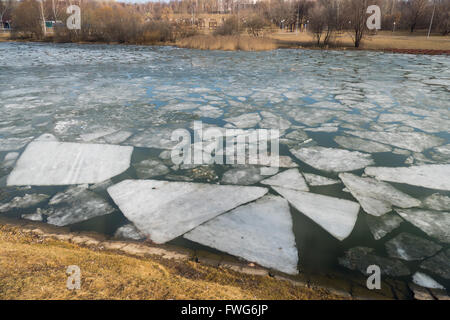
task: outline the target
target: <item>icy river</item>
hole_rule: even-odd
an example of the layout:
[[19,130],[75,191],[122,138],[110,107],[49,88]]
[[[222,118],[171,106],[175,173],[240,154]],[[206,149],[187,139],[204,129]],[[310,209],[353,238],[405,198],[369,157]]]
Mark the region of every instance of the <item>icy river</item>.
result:
[[[77,230],[92,230],[114,237],[167,243],[229,255],[289,274],[307,272],[366,275],[368,265],[379,265],[383,276],[432,288],[450,288],[450,59],[446,56],[406,55],[359,51],[278,50],[269,52],[214,52],[162,47],[54,44],[0,43],[0,215],[40,221]],[[268,175],[262,166],[209,163],[174,165],[170,156],[172,131],[184,128],[192,132],[194,121],[201,121],[204,128],[241,129],[236,136],[251,129],[279,129],[280,170]]]

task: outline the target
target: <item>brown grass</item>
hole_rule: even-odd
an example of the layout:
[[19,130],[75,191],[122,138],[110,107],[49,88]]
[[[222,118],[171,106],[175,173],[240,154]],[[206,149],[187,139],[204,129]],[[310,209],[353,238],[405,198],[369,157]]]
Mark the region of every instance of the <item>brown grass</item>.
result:
[[239,50],[246,51],[262,51],[273,50],[278,48],[275,40],[263,37],[237,36],[221,36],[203,35],[199,35],[179,40],[177,43],[177,47],[206,50],[216,50],[235,51]]
[[[96,251],[69,243],[24,233],[17,227],[0,225],[0,299],[339,299],[323,290],[314,290],[298,286],[269,277],[244,275],[227,269],[206,266],[190,261],[177,261],[158,258],[137,258],[110,251]],[[66,288],[67,275],[65,274],[68,265],[78,265],[81,270],[81,289],[72,291]]]

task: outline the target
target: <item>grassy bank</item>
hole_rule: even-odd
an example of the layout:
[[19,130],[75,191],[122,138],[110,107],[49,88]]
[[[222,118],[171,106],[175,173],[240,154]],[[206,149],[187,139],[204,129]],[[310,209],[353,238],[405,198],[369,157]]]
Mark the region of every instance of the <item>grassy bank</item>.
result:
[[[245,275],[231,270],[207,266],[191,261],[168,260],[160,258],[137,258],[111,251],[100,251],[77,246],[69,242],[49,239],[23,232],[19,227],[0,225],[0,299],[339,299],[339,297],[328,293],[324,290],[299,287],[285,281],[277,280],[268,276],[257,276]],[[69,265],[78,265],[81,270],[81,289],[72,291],[66,288],[67,276],[65,272]]]
[[239,50],[244,51],[265,51],[277,49],[279,47],[276,41],[270,38],[243,36],[224,36],[202,35],[198,35],[196,36],[182,39],[176,43],[177,47],[206,50],[216,50],[235,51]]

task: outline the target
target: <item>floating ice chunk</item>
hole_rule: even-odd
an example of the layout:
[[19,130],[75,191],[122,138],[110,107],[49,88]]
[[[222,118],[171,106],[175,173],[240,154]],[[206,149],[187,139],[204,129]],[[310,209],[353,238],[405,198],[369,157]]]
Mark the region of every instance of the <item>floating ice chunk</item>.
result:
[[446,145],[433,148],[430,152],[432,158],[437,161],[444,162],[450,162],[450,144],[448,144]]
[[133,148],[129,147],[100,144],[90,144],[68,143],[51,141],[47,142],[39,141],[34,141],[29,144],[17,162],[15,167],[9,176],[7,182],[8,186],[21,185],[64,185],[101,182],[117,175],[127,170],[130,165],[131,156]]
[[430,196],[426,198],[423,202],[426,207],[433,210],[444,211],[450,211],[450,197],[442,195],[438,193],[435,193]]
[[365,247],[355,247],[346,251],[345,256],[338,259],[340,265],[352,270],[357,270],[367,276],[367,268],[371,265],[376,265],[380,267],[381,274],[395,277],[400,276],[406,276],[412,273],[410,271],[401,261],[382,257],[378,256],[373,253],[374,249]]
[[432,256],[442,249],[442,247],[429,240],[423,239],[408,233],[402,233],[394,238],[386,242],[385,245],[388,255],[394,258],[397,258],[408,261],[419,260]]
[[348,149],[361,151],[369,153],[388,152],[392,151],[392,148],[377,142],[362,139],[354,137],[338,136],[334,138],[335,142],[344,148]]
[[433,189],[450,191],[450,164],[444,165],[426,165],[406,167],[369,167],[365,169],[365,173],[370,176],[374,176],[378,179],[381,180],[418,186]]
[[43,134],[34,140],[35,142],[37,141],[50,142],[54,142],[59,141],[55,136],[49,133],[44,133],[46,134]]
[[375,216],[380,216],[391,211],[393,206],[404,208],[416,207],[421,205],[421,201],[418,200],[396,189],[387,183],[369,177],[367,178],[362,178],[350,173],[340,173],[339,177],[352,194],[358,201],[366,212]]
[[172,141],[171,138],[172,133],[174,130],[167,128],[151,128],[139,133],[127,140],[125,144],[134,146],[139,147],[153,148],[164,149],[171,149],[177,145],[178,141]]
[[43,221],[43,216],[39,209],[38,210],[38,211],[34,213],[30,214],[23,214],[22,213],[21,218],[24,219],[32,221]]
[[174,182],[150,180],[126,180],[108,188],[108,192],[125,216],[144,234],[157,243],[163,243],[171,240],[191,230],[201,224],[240,205],[256,200],[266,194],[268,189],[259,187],[251,187],[231,186],[182,182]]
[[0,152],[3,151],[13,151],[21,149],[33,139],[33,137],[29,137],[25,138],[0,138]]
[[261,121],[261,116],[257,113],[248,113],[240,116],[228,118],[224,119],[224,120],[233,124],[237,127],[240,128],[251,128],[255,126]]
[[295,190],[302,191],[310,191],[302,175],[298,170],[294,168],[295,169],[290,169],[282,172],[270,178],[261,181],[262,184],[273,186],[283,187]]
[[115,238],[125,239],[138,240],[136,241],[145,239],[145,235],[142,234],[134,225],[130,223],[122,226],[117,229],[114,235]]
[[248,261],[257,263],[262,266],[275,269],[290,274],[297,274],[298,254],[292,229],[293,225],[288,203],[283,198],[271,195],[267,195],[253,203],[239,207],[231,211],[213,219],[189,232],[184,235],[185,238],[247,260]]
[[13,167],[15,163],[17,158],[19,157],[19,153],[15,152],[9,152],[4,158],[3,162],[0,164],[0,168],[11,168]]
[[403,218],[423,231],[431,237],[435,238],[440,241],[446,243],[450,243],[450,212],[433,211],[429,210],[419,209],[396,209],[397,213]]
[[305,131],[312,132],[326,132],[330,133],[337,132],[339,128],[338,127],[330,126],[323,126],[321,127],[309,128],[305,128]]
[[376,217],[369,215],[366,216],[366,221],[368,225],[369,229],[373,236],[375,240],[379,240],[389,233],[395,229],[400,226],[403,221],[400,217],[394,214],[386,214],[380,217]]
[[424,80],[423,83],[430,85],[442,86],[445,87],[450,88],[450,80],[442,79],[426,79],[428,80]]
[[92,218],[109,214],[115,211],[115,210],[105,199],[93,192],[87,189],[87,185],[69,187],[65,192],[57,193],[48,203],[52,206],[44,211],[47,216],[48,214],[47,223],[58,226],[65,226],[84,221]]
[[325,123],[334,118],[338,118],[343,117],[346,113],[342,111],[337,111],[333,110],[321,109],[303,108],[301,109],[295,108],[286,113],[296,121],[304,124],[310,126],[316,126]]
[[223,110],[217,107],[206,105],[208,106],[203,106],[194,112],[194,114],[202,117],[213,118],[218,118],[222,116],[223,114]]
[[350,134],[366,139],[382,143],[391,145],[396,147],[405,149],[417,152],[421,152],[427,149],[441,145],[444,141],[443,139],[438,137],[427,134],[420,132],[392,132],[370,131],[349,131]]
[[1,204],[0,207],[0,212],[5,212],[16,209],[23,209],[35,206],[43,202],[49,198],[49,196],[45,194],[27,194],[22,197],[16,197],[11,200],[11,202],[5,204]]
[[296,150],[290,148],[290,152],[300,160],[317,169],[326,171],[339,172],[351,171],[363,168],[374,163],[370,155],[355,151],[351,151],[340,149],[320,147],[313,147],[303,148]]
[[308,107],[313,108],[321,108],[337,110],[351,111],[351,108],[339,103],[328,101],[322,101],[309,105],[308,106]]
[[425,274],[420,272],[417,272],[413,275],[412,282],[422,287],[433,289],[440,289],[445,290],[445,288],[444,287],[429,276]]
[[306,192],[298,191],[280,187],[273,187],[273,189],[281,195],[293,205],[299,211],[310,218],[336,238],[342,240],[348,237],[351,233],[356,222],[360,206],[355,202],[337,198]]
[[429,271],[445,279],[450,280],[450,249],[441,252],[435,256],[428,259],[423,262],[420,266],[421,268]]
[[169,173],[169,168],[161,162],[157,160],[148,159],[140,162],[134,165],[133,165],[136,170],[136,172],[137,176],[141,179],[145,179],[156,176],[160,176]]
[[340,183],[338,180],[332,179],[318,175],[309,173],[303,173],[303,175],[310,186],[322,186],[338,184]]
[[260,181],[265,178],[261,174],[260,168],[251,166],[247,166],[247,167],[231,169],[225,172],[223,176],[221,181],[222,183],[240,185],[249,185],[254,184]]
[[263,120],[259,123],[259,127],[261,128],[270,129],[278,129],[281,131],[287,130],[291,125],[290,121],[287,120],[281,117],[270,112],[265,111],[261,111],[261,115],[263,116]]

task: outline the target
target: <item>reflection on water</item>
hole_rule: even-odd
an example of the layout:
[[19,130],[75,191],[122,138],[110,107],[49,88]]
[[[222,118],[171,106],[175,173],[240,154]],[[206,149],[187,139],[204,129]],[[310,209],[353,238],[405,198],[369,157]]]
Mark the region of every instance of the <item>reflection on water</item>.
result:
[[[289,156],[298,164],[300,171],[337,179],[337,174],[318,170],[295,157],[289,150],[317,146],[372,152],[375,166],[392,167],[450,163],[449,131],[450,119],[450,61],[447,56],[396,55],[372,52],[277,50],[269,52],[223,52],[190,50],[167,47],[52,44],[0,43],[0,160],[0,203],[7,203],[16,196],[34,193],[53,195],[67,189],[62,187],[5,187],[6,177],[12,169],[17,156],[31,140],[45,133],[51,133],[61,141],[120,144],[138,146],[134,149],[131,169],[112,179],[110,185],[128,178],[141,178],[137,164],[149,158],[158,159],[167,167],[167,172],[157,175],[157,179],[212,182],[191,168],[179,168],[160,158],[161,149],[155,148],[154,142],[135,138],[150,129],[163,133],[165,128],[191,128],[195,119],[212,126],[248,128],[235,118],[256,112],[256,128],[280,129],[283,134],[280,147],[281,155]],[[291,207],[296,243],[299,253],[300,267],[304,270],[343,270],[337,261],[347,249],[359,246],[374,248],[377,255],[387,257],[386,242],[405,232],[440,244],[444,253],[449,244],[434,238],[410,222],[405,222],[380,240],[375,241],[366,221],[367,214],[361,209],[353,233],[341,243],[313,221]],[[75,230],[95,230],[112,235],[127,220],[118,209],[113,214],[97,217],[71,225]],[[434,194],[448,197],[450,192],[397,183],[391,183],[395,188],[421,201]],[[342,183],[325,186],[310,186],[310,192],[356,201]],[[5,214],[13,216],[35,212],[37,207],[47,209],[46,203],[24,209],[9,209]],[[229,166],[210,165],[211,179],[219,181]],[[448,274],[426,270],[434,279],[449,288]],[[212,250],[180,237],[171,242],[181,245]],[[103,187],[91,189],[117,208]],[[413,272],[419,270],[421,261],[403,261]],[[443,216],[448,214],[450,207],[439,208]],[[364,168],[352,172],[361,177]],[[389,133],[389,137],[377,136],[378,132]]]

